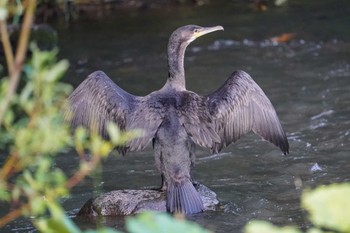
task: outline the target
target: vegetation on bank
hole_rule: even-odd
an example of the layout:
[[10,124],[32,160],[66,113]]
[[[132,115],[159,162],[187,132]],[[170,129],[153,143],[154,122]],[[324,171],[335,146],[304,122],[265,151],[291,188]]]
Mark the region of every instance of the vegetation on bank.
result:
[[[99,232],[114,233],[119,231],[108,228],[83,231],[69,218],[60,204],[60,198],[69,196],[69,190],[92,172],[114,147],[127,141],[134,134],[120,132],[116,126],[110,125],[109,129],[112,141],[105,141],[95,134],[89,134],[83,129],[78,129],[73,136],[63,120],[63,113],[66,98],[72,90],[71,86],[59,81],[68,67],[68,60],[57,61],[57,49],[49,51],[40,51],[35,44],[28,44],[37,2],[33,0],[25,1],[26,5],[22,5],[20,1],[2,1],[0,3],[0,28],[2,45],[4,50],[8,75],[0,79],[0,150],[6,153],[6,158],[0,167],[0,201],[2,206],[7,202],[8,213],[0,217],[0,228],[19,217],[29,217],[35,227],[42,232],[86,232],[90,233]],[[313,190],[306,190],[301,197],[301,205],[307,212],[312,225],[306,232],[311,233],[334,232],[350,233],[350,184],[333,184],[328,186],[322,186]],[[126,223],[126,230],[131,233],[184,232],[209,232],[194,223],[186,221],[181,217],[174,218],[167,214],[153,213],[144,213],[135,217],[127,218]],[[71,147],[75,148],[80,163],[74,174],[68,177],[63,171],[55,166],[55,161],[59,153]],[[244,228],[246,233],[263,233],[267,232],[302,233],[297,227],[278,227],[266,222],[258,221],[252,221]],[[12,47],[9,40],[7,23],[10,16],[13,23],[21,23],[21,28],[17,47]],[[26,59],[28,47],[31,51],[31,57]]]

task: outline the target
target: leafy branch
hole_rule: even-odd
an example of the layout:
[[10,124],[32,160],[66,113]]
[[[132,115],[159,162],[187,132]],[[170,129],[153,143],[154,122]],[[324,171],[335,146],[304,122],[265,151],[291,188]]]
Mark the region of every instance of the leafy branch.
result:
[[[13,2],[2,1],[0,7],[0,21],[1,39],[5,52],[9,76],[0,80],[0,127],[4,129],[0,133],[0,147],[8,151],[8,156],[0,171],[0,200],[12,203],[15,208],[5,215],[0,217],[0,228],[8,223],[21,216],[33,215],[38,217],[33,223],[42,230],[49,226],[49,221],[58,216],[68,221],[58,202],[59,198],[69,194],[69,189],[75,186],[95,169],[103,158],[122,140],[127,141],[126,137],[130,138],[131,134],[118,134],[118,138],[115,138],[114,143],[105,141],[97,135],[89,136],[85,129],[78,129],[73,139],[69,128],[63,120],[63,114],[67,96],[72,91],[70,85],[58,82],[68,67],[68,62],[64,60],[56,62],[57,50],[49,51],[40,51],[33,43],[31,47],[32,55],[30,62],[24,66],[24,61],[27,53],[29,41],[36,5],[36,0],[27,0],[24,4],[24,16],[17,48],[15,55],[11,46],[6,22],[8,9]],[[63,149],[73,145],[71,141],[75,141],[75,146],[81,158],[87,157],[84,151],[91,151],[91,160],[81,159],[79,169],[69,178],[59,169],[54,167],[55,156]],[[26,77],[23,88],[17,92],[18,84],[22,75]],[[51,219],[46,216],[47,209],[51,214]]]
[[7,10],[6,8],[7,1],[5,1],[4,6],[1,6],[1,10],[6,13],[0,18],[1,37],[5,53],[8,68],[10,77],[10,83],[5,97],[1,103],[0,108],[0,127],[3,120],[4,115],[17,88],[22,70],[23,64],[26,54],[31,30],[31,26],[33,22],[34,15],[36,7],[36,0],[28,0],[24,16],[23,24],[21,29],[19,42],[17,47],[16,54],[14,55],[11,47],[7,28],[6,21]]

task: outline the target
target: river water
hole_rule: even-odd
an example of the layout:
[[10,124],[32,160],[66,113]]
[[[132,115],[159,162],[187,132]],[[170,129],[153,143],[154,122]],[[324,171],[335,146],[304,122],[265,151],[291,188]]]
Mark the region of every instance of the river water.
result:
[[[169,36],[174,29],[185,24],[196,24],[204,26],[222,25],[226,30],[207,35],[193,42],[188,48],[185,62],[187,82],[187,88],[202,94],[207,94],[219,87],[234,70],[239,69],[247,71],[263,89],[275,107],[290,142],[290,154],[285,156],[275,147],[251,133],[216,155],[210,155],[209,151],[197,149],[198,158],[194,174],[196,179],[216,192],[221,203],[219,210],[194,215],[189,218],[215,232],[241,232],[244,225],[252,219],[268,220],[279,225],[290,224],[305,228],[309,225],[306,214],[300,208],[300,195],[303,189],[329,183],[350,181],[350,29],[350,5],[347,0],[334,1],[326,0],[303,1],[299,0],[289,0],[286,6],[278,7],[269,6],[266,12],[258,12],[236,1],[193,8],[186,6],[140,11],[120,12],[112,16],[84,17],[68,26],[61,24],[56,25],[59,37],[60,57],[69,59],[71,67],[64,80],[76,86],[93,70],[103,70],[120,86],[133,94],[144,95],[161,87],[167,78],[166,47]],[[101,224],[116,227],[123,226],[123,218],[104,218],[94,221],[74,218],[75,214],[90,197],[99,193],[119,189],[153,188],[160,185],[160,175],[155,169],[152,148],[141,152],[129,153],[125,158],[113,153],[104,163],[101,175],[94,179],[87,179],[72,191],[72,197],[63,200],[63,204],[68,213],[83,229]],[[77,165],[77,156],[72,152],[60,156],[58,163],[68,173],[72,173]],[[4,232],[22,232],[35,231],[26,220],[18,220],[6,227]],[[295,33],[293,40],[278,44],[272,43],[269,39],[284,33]]]

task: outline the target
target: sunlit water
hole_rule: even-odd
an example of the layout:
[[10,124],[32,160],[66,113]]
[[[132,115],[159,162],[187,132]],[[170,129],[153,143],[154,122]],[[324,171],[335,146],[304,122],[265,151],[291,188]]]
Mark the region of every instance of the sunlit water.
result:
[[[214,232],[239,232],[247,222],[253,219],[264,219],[280,225],[292,224],[304,228],[308,226],[307,218],[300,208],[300,195],[303,189],[329,183],[350,181],[350,94],[350,60],[349,3],[345,1],[325,1],[290,1],[287,6],[280,8],[270,7],[267,12],[254,12],[248,8],[243,8],[233,5],[190,8],[184,7],[141,12],[121,13],[113,17],[94,19],[81,19],[67,28],[57,24],[60,41],[61,57],[70,59],[71,69],[64,80],[76,86],[91,72],[98,69],[105,71],[119,86],[134,94],[143,95],[159,88],[164,84],[167,75],[166,56],[166,46],[169,35],[176,27],[186,24],[196,24],[208,26],[223,25],[226,31],[213,33],[192,43],[187,50],[185,62],[188,88],[202,94],[210,93],[220,86],[234,69],[242,69],[248,72],[263,89],[275,107],[290,142],[290,154],[285,156],[275,147],[251,133],[217,155],[211,155],[208,151],[198,148],[198,155],[195,178],[216,192],[222,204],[217,211],[198,214],[189,218]],[[75,219],[75,214],[89,198],[99,193],[117,189],[130,189],[152,188],[160,185],[160,177],[154,166],[153,152],[150,148],[142,152],[129,154],[124,158],[114,153],[102,166],[102,174],[94,179],[88,179],[72,190],[72,196],[62,201],[67,212],[83,228],[94,227],[97,223],[120,228],[123,224],[123,218],[104,218],[94,221],[90,219]],[[76,155],[72,152],[60,156],[57,164],[68,173],[72,173],[77,165]],[[1,230],[5,232],[26,232],[34,230],[26,220],[18,220]],[[297,34],[293,40],[282,44],[270,43],[269,38],[288,32]]]

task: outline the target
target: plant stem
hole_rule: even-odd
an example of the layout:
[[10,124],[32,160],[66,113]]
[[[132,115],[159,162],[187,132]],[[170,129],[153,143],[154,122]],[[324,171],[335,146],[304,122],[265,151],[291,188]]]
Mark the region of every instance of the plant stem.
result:
[[66,186],[69,190],[70,189],[75,186],[79,183],[97,166],[101,159],[101,156],[97,155],[93,155],[93,159],[89,162],[83,162],[85,166],[77,171],[74,175],[70,177],[66,184]]
[[21,206],[21,207],[10,212],[4,216],[3,215],[0,219],[0,229],[8,223],[14,220],[22,215],[24,210],[28,209],[29,207],[29,203],[27,203]]
[[20,37],[13,66],[13,69],[10,74],[10,84],[7,92],[5,97],[1,103],[0,108],[0,127],[2,124],[3,118],[6,111],[15,92],[19,82],[21,72],[22,72],[23,63],[27,52],[28,42],[31,30],[31,26],[33,22],[36,5],[36,0],[28,0],[27,8],[24,17],[22,28],[20,33]]
[[0,175],[1,179],[2,180],[6,181],[13,171],[16,170],[16,165],[18,165],[18,158],[17,154],[10,154],[4,165],[2,167],[0,171]]
[[14,65],[14,58],[12,49],[11,44],[9,38],[6,22],[3,19],[1,22],[0,20],[0,25],[1,39],[3,46],[5,54],[8,70],[10,77],[13,73]]

